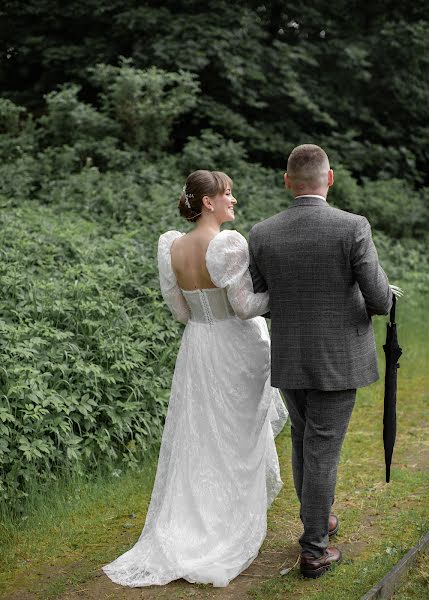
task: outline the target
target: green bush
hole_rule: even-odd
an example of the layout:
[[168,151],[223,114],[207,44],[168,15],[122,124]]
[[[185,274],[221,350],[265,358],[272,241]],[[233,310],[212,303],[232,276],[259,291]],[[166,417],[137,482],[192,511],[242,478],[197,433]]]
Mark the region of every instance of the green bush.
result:
[[405,238],[396,241],[380,231],[374,231],[373,235],[381,263],[392,283],[403,284],[408,296],[419,290],[423,294],[429,292],[429,257],[425,245],[415,239]]
[[29,198],[36,186],[36,178],[37,166],[34,156],[37,150],[37,142],[33,120],[28,115],[26,110],[6,99],[0,99],[0,202],[9,201],[19,201]]
[[22,129],[22,116],[26,114],[27,110],[23,107],[15,105],[12,101],[4,98],[0,98],[0,135],[7,134],[11,136],[20,134]]
[[367,215],[375,229],[382,230],[393,239],[408,238],[422,238],[427,231],[427,226],[429,215],[428,195],[422,190],[418,192],[413,190],[409,184],[399,179],[392,179],[384,181],[366,181],[363,190],[362,198],[367,206],[362,206],[362,214]]
[[340,165],[334,169],[335,181],[329,193],[329,202],[342,209],[366,216],[374,229],[384,232],[393,239],[408,238],[424,238],[429,220],[429,196],[427,187],[416,191],[405,181],[397,178],[393,179],[372,181],[364,179],[364,184],[360,186],[353,178],[348,170]]
[[45,145],[54,146],[72,145],[79,141],[85,140],[98,141],[110,136],[115,139],[119,132],[119,125],[102,112],[78,99],[80,87],[76,85],[64,85],[60,90],[51,92],[45,97],[47,105],[47,113],[39,119],[41,137]]
[[102,89],[100,96],[102,112],[109,116],[120,125],[122,139],[130,146],[154,154],[168,144],[173,123],[179,116],[188,112],[196,103],[196,97],[199,87],[194,75],[186,71],[170,72],[154,67],[144,70],[133,67],[131,60],[122,59],[119,67],[99,64],[89,70],[93,82]]
[[37,207],[33,204],[0,214],[3,234],[3,258],[0,268],[0,390],[0,497],[9,502],[25,495],[26,482],[36,477],[42,482],[70,469],[89,470],[98,462],[136,466],[139,458],[161,435],[180,326],[172,320],[160,299],[153,245],[143,238],[141,231],[105,237],[102,227],[69,214],[65,220],[48,208]]
[[218,170],[230,172],[245,169],[247,156],[243,143],[237,142],[223,138],[223,136],[214,132],[210,129],[202,130],[199,137],[189,137],[181,153],[181,167],[186,174],[198,169]]

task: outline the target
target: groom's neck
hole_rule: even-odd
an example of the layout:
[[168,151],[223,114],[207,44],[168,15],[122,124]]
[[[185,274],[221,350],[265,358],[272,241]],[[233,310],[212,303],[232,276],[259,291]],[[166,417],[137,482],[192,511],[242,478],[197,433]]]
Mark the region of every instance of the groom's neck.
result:
[[294,189],[293,194],[295,198],[299,196],[321,196],[325,198],[326,200],[327,195],[327,191],[322,189],[323,190],[318,189],[320,190],[295,190]]

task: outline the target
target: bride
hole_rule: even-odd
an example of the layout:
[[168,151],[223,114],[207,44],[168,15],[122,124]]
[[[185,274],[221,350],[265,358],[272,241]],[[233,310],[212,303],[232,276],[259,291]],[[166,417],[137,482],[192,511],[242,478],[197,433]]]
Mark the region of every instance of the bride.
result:
[[159,585],[181,578],[193,583],[210,583],[217,587],[224,587],[254,560],[266,535],[267,509],[282,487],[274,438],[286,422],[287,412],[278,390],[270,386],[270,340],[265,318],[258,316],[268,312],[268,293],[254,293],[248,266],[248,248],[244,237],[236,231],[220,230],[222,223],[234,220],[234,206],[237,201],[232,194],[232,182],[226,174],[214,171],[199,170],[189,174],[179,202],[179,211],[184,218],[196,224],[188,235],[170,230],[159,237],[158,260],[161,292],[174,317],[186,324],[176,363],[153,491],[144,527],[138,540],[132,548],[102,568],[113,582],[132,587]]

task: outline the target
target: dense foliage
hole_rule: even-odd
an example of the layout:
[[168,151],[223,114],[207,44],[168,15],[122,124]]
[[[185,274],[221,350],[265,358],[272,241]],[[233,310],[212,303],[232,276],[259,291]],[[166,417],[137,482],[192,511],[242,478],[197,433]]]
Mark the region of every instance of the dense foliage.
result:
[[316,140],[329,149],[331,157],[342,162],[356,177],[386,178],[399,175],[415,183],[427,183],[429,100],[429,4],[423,0],[405,3],[397,0],[376,0],[368,4],[346,0],[320,0],[310,3],[299,0],[272,0],[268,2],[212,0],[144,0],[76,0],[66,3],[55,0],[4,1],[0,22],[0,77],[8,97],[19,104],[42,110],[41,99],[59,84],[71,82],[81,85],[84,99],[94,100],[97,92],[89,68],[98,62],[119,65],[120,56],[132,58],[138,68],[158,67],[174,73],[184,70],[198,78],[201,90],[194,110],[177,121],[173,146],[180,149],[189,135],[208,127],[230,139],[244,142],[251,158],[269,166],[282,167],[288,151],[300,141]]
[[[375,3],[354,21],[336,2],[337,15],[323,1],[310,10],[299,3],[275,2],[268,4],[209,2],[162,3],[74,1],[65,6],[51,0],[7,3],[0,22],[5,31],[0,74],[7,87],[0,102],[0,218],[2,233],[0,273],[0,497],[9,501],[25,496],[26,482],[37,475],[41,482],[70,469],[91,470],[95,464],[137,466],[140,457],[161,435],[180,330],[161,301],[157,280],[156,249],[158,235],[168,229],[187,229],[187,224],[179,220],[176,203],[186,175],[196,168],[223,169],[233,177],[238,204],[236,228],[246,235],[253,223],[288,206],[289,198],[283,187],[281,167],[290,148],[305,139],[324,144],[332,159],[336,180],[328,201],[341,208],[366,215],[372,224],[382,263],[393,282],[428,289],[426,242],[429,208],[429,190],[424,169],[428,148],[423,144],[427,86],[421,74],[428,57],[415,51],[427,43],[422,4],[406,12],[392,3],[392,21],[386,21]],[[404,39],[403,27],[412,38],[403,46],[394,40]],[[409,96],[414,84],[419,101]],[[391,92],[393,102],[383,100]]]

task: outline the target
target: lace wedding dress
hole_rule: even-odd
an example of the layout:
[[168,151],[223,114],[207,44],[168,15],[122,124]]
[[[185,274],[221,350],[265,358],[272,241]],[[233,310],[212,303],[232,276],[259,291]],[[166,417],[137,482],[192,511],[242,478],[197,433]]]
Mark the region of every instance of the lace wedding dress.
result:
[[270,341],[265,319],[257,316],[268,311],[268,294],[254,294],[248,267],[248,247],[245,238],[235,231],[222,231],[210,242],[206,256],[206,264],[212,280],[218,288],[187,291],[179,289],[171,264],[170,249],[174,240],[184,234],[169,230],[159,238],[158,261],[162,295],[174,316],[186,325],[176,363],[153,491],[143,530],[135,546],[101,569],[116,583],[133,587],[165,584],[181,577],[190,582],[210,583],[217,587],[224,587],[254,560],[266,535],[267,509],[282,486],[274,439],[287,420],[287,412],[278,390],[270,387]]

